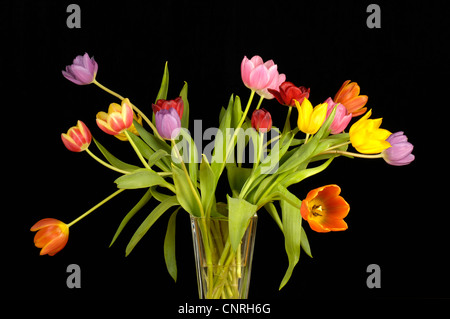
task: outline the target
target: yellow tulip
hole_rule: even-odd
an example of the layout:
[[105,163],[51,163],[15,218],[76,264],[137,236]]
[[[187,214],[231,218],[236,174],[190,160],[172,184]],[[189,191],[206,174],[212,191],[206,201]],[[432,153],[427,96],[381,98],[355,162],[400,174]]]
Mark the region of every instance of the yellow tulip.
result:
[[371,110],[366,114],[359,120],[351,126],[349,133],[351,142],[353,146],[358,152],[366,154],[374,154],[379,153],[388,148],[391,147],[391,144],[385,140],[392,134],[387,130],[379,128],[382,122],[382,118],[376,119],[367,119],[371,116],[372,112]]
[[300,106],[299,101],[295,101],[295,104],[298,110],[299,115],[298,116],[298,122],[297,120],[298,127],[301,131],[307,134],[315,134],[319,129],[325,120],[327,111],[327,103],[320,104],[313,108],[311,102],[305,97],[303,101]]

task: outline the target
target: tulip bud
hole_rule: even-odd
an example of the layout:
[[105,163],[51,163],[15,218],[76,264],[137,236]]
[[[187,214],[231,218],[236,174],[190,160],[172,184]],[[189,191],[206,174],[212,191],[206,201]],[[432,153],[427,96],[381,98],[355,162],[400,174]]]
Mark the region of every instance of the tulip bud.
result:
[[335,103],[330,97],[324,102],[328,104],[327,109],[326,119],[327,118],[328,118],[336,106],[336,110],[334,118],[332,123],[330,126],[331,134],[338,134],[345,130],[352,118],[352,114],[348,112],[344,105],[340,103]]
[[46,218],[39,221],[34,225],[32,226],[31,231],[37,231],[37,232],[34,238],[34,243],[37,248],[41,248],[40,255],[48,254],[48,255],[52,256],[64,248],[68,241],[69,231],[69,227],[64,223],[56,219],[50,218]]
[[160,136],[164,138],[169,140],[174,139],[178,136],[181,126],[181,121],[179,116],[177,112],[174,108],[170,108],[169,110],[163,109],[159,111],[155,114],[155,121],[156,127]]
[[388,148],[392,146],[386,139],[392,134],[387,130],[379,128],[382,122],[382,119],[368,119],[373,114],[370,109],[364,116],[351,126],[349,131],[350,139],[352,146],[359,152],[365,154],[374,154],[379,153]]
[[101,130],[108,134],[113,135],[117,135],[121,133],[125,130],[131,127],[133,123],[133,112],[130,101],[126,98],[127,99],[122,100],[121,106],[117,105],[110,105],[108,113],[102,112],[97,113],[96,120],[97,124]]
[[388,142],[391,144],[391,147],[383,151],[382,154],[384,159],[388,164],[396,166],[401,166],[410,164],[416,157],[412,154],[411,154],[414,147],[411,143],[409,143],[407,138],[402,131],[391,134],[386,140]]
[[309,98],[310,91],[309,87],[308,89],[303,86],[297,87],[291,82],[283,82],[279,87],[279,91],[272,89],[268,89],[269,92],[274,95],[274,96],[280,104],[288,106],[295,106],[295,101],[296,99],[300,105],[302,103],[304,98]]
[[86,150],[89,146],[92,140],[92,136],[91,133],[87,127],[82,121],[78,121],[76,126],[72,127],[68,130],[67,134],[63,133],[61,134],[61,138],[63,142],[67,149],[73,152],[80,152]]
[[272,120],[271,116],[269,112],[263,108],[262,109],[256,110],[254,111],[252,115],[251,122],[252,127],[258,131],[259,132],[266,132],[270,131],[272,124]]
[[79,55],[73,60],[73,64],[66,66],[66,70],[62,72],[63,76],[67,79],[76,84],[81,85],[86,85],[92,83],[95,79],[96,74],[98,69],[98,65],[95,61],[93,57],[91,59],[86,52],[83,56]]
[[336,94],[334,98],[334,102],[343,104],[347,109],[348,113],[352,113],[352,118],[364,114],[368,109],[364,107],[368,100],[368,95],[360,95],[360,89],[359,85],[355,82],[352,83],[349,79],[343,83],[343,84],[339,90]]
[[173,100],[168,100],[160,99],[155,103],[157,104],[152,104],[152,106],[154,114],[158,112],[163,109],[168,110],[173,107],[177,112],[181,120],[183,115],[184,109],[184,103],[181,96]]

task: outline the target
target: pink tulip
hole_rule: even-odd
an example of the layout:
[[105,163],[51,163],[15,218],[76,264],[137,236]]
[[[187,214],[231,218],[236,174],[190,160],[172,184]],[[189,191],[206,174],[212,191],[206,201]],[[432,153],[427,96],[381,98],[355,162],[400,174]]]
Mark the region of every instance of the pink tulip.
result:
[[167,109],[162,109],[155,114],[155,122],[158,132],[163,138],[168,140],[175,139],[178,135],[180,131],[181,125],[181,121],[179,116],[175,108]]
[[91,59],[87,53],[86,52],[83,56],[79,55],[73,60],[73,64],[66,66],[66,70],[61,72],[65,78],[78,85],[87,85],[93,82],[95,79],[98,68],[98,64],[96,62],[93,57]]
[[264,62],[260,56],[253,56],[250,60],[245,56],[241,64],[241,76],[244,83],[249,89],[256,91],[257,94],[267,99],[273,99],[274,97],[270,92],[269,94],[268,89],[279,90],[280,85],[286,80],[285,74],[278,74],[277,65],[271,60]]
[[346,108],[343,104],[339,103],[335,103],[330,97],[324,102],[328,104],[326,119],[330,115],[336,105],[336,110],[334,119],[330,127],[331,133],[332,134],[338,134],[342,132],[348,125],[350,121],[352,118],[352,114],[348,112]]

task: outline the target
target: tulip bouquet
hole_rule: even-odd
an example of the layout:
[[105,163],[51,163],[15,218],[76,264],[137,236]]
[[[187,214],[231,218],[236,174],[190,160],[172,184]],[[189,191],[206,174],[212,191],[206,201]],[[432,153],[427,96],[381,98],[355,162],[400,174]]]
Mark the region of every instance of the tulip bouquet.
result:
[[[264,62],[260,56],[242,59],[241,74],[244,85],[250,89],[250,95],[244,108],[239,97],[232,95],[226,108],[222,107],[214,140],[202,152],[189,133],[189,106],[186,82],[177,98],[168,100],[168,69],[166,64],[158,94],[152,107],[153,115],[151,119],[128,99],[105,87],[96,80],[98,66],[95,59],[86,54],[78,57],[62,72],[65,78],[79,85],[94,84],[113,95],[120,103],[111,103],[107,112],[102,111],[96,114],[96,122],[101,131],[129,144],[136,154],[139,165],[127,163],[112,154],[94,138],[86,125],[81,121],[60,136],[65,147],[72,152],[85,152],[102,165],[121,174],[115,181],[118,190],[68,224],[52,218],[42,219],[30,229],[36,232],[34,241],[41,255],[54,255],[67,244],[70,227],[125,190],[146,189],[145,194],[124,217],[112,240],[111,246],[132,217],[153,199],[156,203],[148,212],[147,216],[130,240],[126,248],[126,256],[164,213],[171,211],[164,243],[164,256],[169,274],[176,280],[177,272],[175,253],[175,224],[177,213],[181,208],[190,214],[196,260],[200,298],[247,298],[257,214],[262,208],[270,215],[284,236],[288,265],[280,285],[280,289],[288,282],[302,250],[311,257],[311,251],[302,219],[316,232],[344,231],[348,227],[344,219],[349,212],[349,205],[340,194],[340,187],[332,184],[313,189],[306,194],[294,194],[287,188],[326,169],[336,157],[382,158],[390,165],[405,165],[414,160],[413,147],[402,132],[393,133],[381,128],[382,119],[370,119],[372,112],[365,107],[369,97],[360,94],[358,83],[346,81],[333,97],[313,107],[310,101],[310,89],[286,81],[286,76],[279,73],[277,65],[271,60]],[[286,111],[286,120],[282,128],[273,125],[270,112],[261,107],[262,101],[275,99],[282,105],[280,111]],[[220,194],[218,187],[220,178],[225,172],[229,185],[227,194]],[[297,126],[291,127],[291,114],[294,107],[297,111]],[[261,97],[252,111],[255,94]],[[362,115],[348,130],[350,120]],[[94,152],[91,148],[92,140],[98,149]],[[357,151],[348,151],[350,145]],[[247,150],[250,158],[245,160]]]

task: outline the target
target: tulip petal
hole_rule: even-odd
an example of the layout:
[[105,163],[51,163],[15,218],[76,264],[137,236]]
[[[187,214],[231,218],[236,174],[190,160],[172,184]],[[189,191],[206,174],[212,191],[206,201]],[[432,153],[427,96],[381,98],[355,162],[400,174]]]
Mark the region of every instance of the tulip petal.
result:
[[133,123],[133,110],[131,106],[131,103],[128,98],[125,98],[122,102],[122,114],[123,122],[125,126],[126,129],[130,127]]
[[81,147],[77,145],[73,139],[68,135],[64,133],[62,133],[61,136],[62,141],[67,149],[73,152],[79,152],[81,151]]
[[96,122],[97,124],[100,129],[104,132],[110,135],[114,135],[118,134],[118,132],[111,129],[111,128],[108,123],[98,118],[97,117]]
[[257,90],[265,89],[270,79],[267,68],[263,65],[261,65],[252,70],[250,74],[249,79],[249,84],[252,89]]
[[31,227],[30,231],[36,231],[44,227],[50,226],[53,225],[57,225],[62,222],[58,220],[53,218],[46,218],[41,220],[36,223]]

